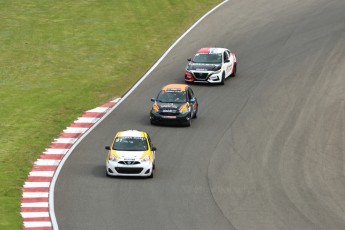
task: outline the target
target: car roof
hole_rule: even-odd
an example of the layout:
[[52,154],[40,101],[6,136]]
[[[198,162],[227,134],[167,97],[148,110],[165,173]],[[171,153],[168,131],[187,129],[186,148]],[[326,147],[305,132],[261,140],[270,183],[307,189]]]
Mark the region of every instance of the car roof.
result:
[[119,131],[116,136],[119,137],[146,137],[146,132],[142,131],[134,130],[128,130],[124,131]]
[[187,90],[185,89],[189,86],[185,84],[169,84],[165,86],[161,89],[164,91],[174,90],[183,92]]
[[202,48],[197,51],[197,53],[205,53],[209,54],[216,53],[222,53],[226,50],[229,50],[225,48],[207,47],[204,47],[206,48]]

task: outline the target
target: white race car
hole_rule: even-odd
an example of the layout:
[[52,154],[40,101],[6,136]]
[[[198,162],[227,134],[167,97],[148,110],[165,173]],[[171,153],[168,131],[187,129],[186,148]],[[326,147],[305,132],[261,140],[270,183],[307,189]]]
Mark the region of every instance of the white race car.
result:
[[225,79],[231,76],[236,76],[237,62],[235,54],[228,49],[224,48],[200,48],[197,52],[193,58],[188,59],[189,62],[186,67],[185,72],[185,81],[187,82],[218,83],[224,85]]
[[111,146],[106,146],[105,149],[109,151],[106,160],[106,175],[111,176],[140,176],[152,178],[154,174],[155,164],[155,157],[156,147],[153,147],[149,136],[145,131],[130,130],[126,131],[121,131],[117,133],[113,141]]

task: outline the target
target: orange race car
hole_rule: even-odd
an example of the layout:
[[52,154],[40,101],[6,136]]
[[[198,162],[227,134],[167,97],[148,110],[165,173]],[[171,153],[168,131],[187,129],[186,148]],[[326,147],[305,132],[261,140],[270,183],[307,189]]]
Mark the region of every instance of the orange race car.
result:
[[158,94],[156,98],[151,98],[151,101],[154,103],[150,112],[150,118],[151,124],[167,123],[170,124],[183,124],[187,126],[191,126],[192,118],[197,118],[198,106],[198,102],[191,87],[185,84],[170,84],[165,86],[164,86]]

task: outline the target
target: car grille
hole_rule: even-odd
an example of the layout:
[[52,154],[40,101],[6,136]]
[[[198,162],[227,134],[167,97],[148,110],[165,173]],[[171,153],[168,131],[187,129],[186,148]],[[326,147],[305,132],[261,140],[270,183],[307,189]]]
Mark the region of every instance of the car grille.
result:
[[115,168],[118,173],[125,174],[138,174],[142,172],[143,168],[141,167],[115,167]]
[[140,164],[140,162],[138,161],[119,161],[119,164],[130,165]]
[[179,114],[179,110],[172,110],[168,112],[163,112],[163,111],[162,109],[159,113],[159,114],[169,116],[175,116]]
[[207,73],[202,73],[194,72],[193,74],[196,80],[207,80],[209,74]]
[[164,112],[160,112],[159,114],[166,116],[174,116],[178,115],[178,113]]

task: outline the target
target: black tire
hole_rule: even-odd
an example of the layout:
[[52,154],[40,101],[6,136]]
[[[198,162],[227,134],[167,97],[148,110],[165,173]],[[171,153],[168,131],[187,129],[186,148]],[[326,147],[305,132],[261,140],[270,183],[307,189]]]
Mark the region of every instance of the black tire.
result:
[[193,115],[193,119],[197,118],[198,106],[197,107],[197,108],[194,114]]
[[233,74],[232,72],[231,77],[235,77],[236,76],[237,68],[237,64],[235,64],[234,67]]
[[154,171],[153,169],[151,173],[148,177],[149,178],[153,178],[154,176]]
[[190,127],[192,122],[192,118],[191,116],[187,122],[186,121],[186,126],[189,127]]
[[225,73],[223,71],[222,77],[222,81],[221,79],[220,85],[225,85]]

